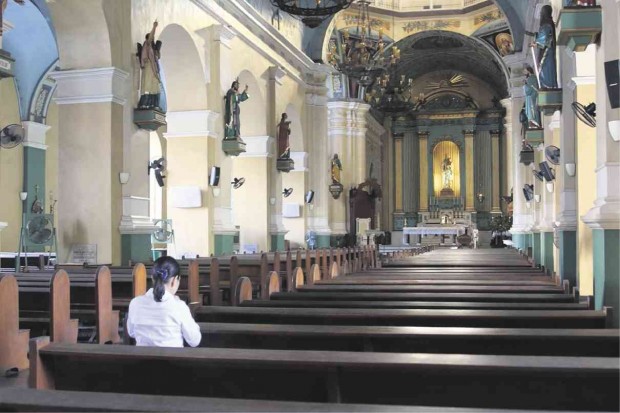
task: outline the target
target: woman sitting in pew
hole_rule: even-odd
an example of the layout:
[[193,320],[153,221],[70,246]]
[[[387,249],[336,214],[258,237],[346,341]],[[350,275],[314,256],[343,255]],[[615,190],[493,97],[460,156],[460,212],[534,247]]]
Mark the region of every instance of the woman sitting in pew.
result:
[[186,303],[175,295],[179,287],[180,282],[179,265],[173,257],[161,257],[155,261],[152,270],[153,288],[149,289],[144,295],[136,297],[130,302],[127,321],[127,334],[136,339],[136,345],[141,346],[176,347],[183,347],[183,339],[192,347],[198,346],[202,337],[200,328],[194,320]]

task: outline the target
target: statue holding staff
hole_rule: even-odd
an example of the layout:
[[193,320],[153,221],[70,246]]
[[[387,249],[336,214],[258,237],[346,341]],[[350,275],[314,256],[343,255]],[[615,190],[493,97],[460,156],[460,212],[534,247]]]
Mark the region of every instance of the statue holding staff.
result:
[[237,78],[232,84],[225,97],[225,114],[224,118],[225,126],[225,140],[240,140],[240,110],[239,103],[246,100],[250,97],[247,92],[248,88],[246,84],[243,92],[239,93],[239,82]]
[[540,27],[537,33],[534,41],[531,45],[533,49],[538,48],[538,55],[533,57],[535,60],[540,89],[558,89],[556,57],[556,35],[555,24],[552,17],[552,9],[550,5],[546,5],[542,7],[540,15]]

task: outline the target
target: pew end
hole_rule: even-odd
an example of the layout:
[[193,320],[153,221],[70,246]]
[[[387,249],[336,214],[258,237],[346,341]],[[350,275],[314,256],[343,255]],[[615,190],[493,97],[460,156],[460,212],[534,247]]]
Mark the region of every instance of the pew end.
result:
[[275,293],[280,292],[280,279],[278,273],[274,271],[269,272],[268,280],[268,284],[265,286],[268,292],[268,298],[270,298],[271,294]]
[[338,277],[340,274],[340,269],[337,263],[338,262],[333,261],[330,267],[330,269],[329,278],[332,279]]
[[293,292],[297,290],[299,287],[304,285],[304,276],[303,271],[300,267],[296,267],[294,271],[294,282],[291,286],[291,290],[288,292]]
[[234,297],[233,306],[237,306],[241,304],[241,303],[245,301],[252,300],[252,283],[248,277],[240,277],[237,281],[235,287],[235,292]]
[[27,353],[30,330],[19,330],[19,321],[18,286],[14,276],[4,275],[0,277],[0,368],[2,373],[7,370],[14,368],[21,370],[28,368],[29,364]]
[[78,333],[78,319],[70,319],[70,305],[71,301],[70,296],[70,281],[66,270],[60,269],[53,274],[50,284],[50,333],[51,341],[55,342],[72,343],[77,343]]
[[115,343],[120,343],[121,339],[118,331],[119,327],[119,310],[112,310],[112,295],[111,274],[108,266],[101,266],[97,271],[95,278],[96,290],[95,294],[96,298],[97,339],[98,344]]
[[133,296],[134,298],[145,294],[147,289],[147,271],[145,265],[142,263],[137,263],[133,268],[132,272],[133,284]]
[[48,370],[40,355],[40,350],[50,344],[50,337],[46,336],[33,338],[29,342],[29,352],[30,370],[28,380],[29,387],[35,389],[53,390],[55,387],[52,371]]

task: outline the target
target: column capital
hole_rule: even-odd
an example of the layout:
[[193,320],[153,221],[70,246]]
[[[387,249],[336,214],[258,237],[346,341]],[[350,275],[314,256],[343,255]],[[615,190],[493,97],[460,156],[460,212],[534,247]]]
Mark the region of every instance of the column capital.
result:
[[275,139],[270,136],[259,136],[245,137],[244,135],[243,139],[246,144],[246,152],[240,154],[238,158],[270,158],[274,156],[274,148],[273,148]]
[[164,138],[168,139],[175,138],[206,137],[218,139],[219,135],[216,123],[219,118],[220,114],[216,112],[208,110],[196,110],[192,111],[179,111],[169,112],[166,114],[167,126],[167,132],[163,134]]
[[121,105],[125,104],[130,93],[130,78],[129,73],[115,67],[52,71],[48,76],[57,82],[56,96],[52,99],[58,104],[81,104],[113,102]]
[[277,66],[270,66],[268,70],[269,74],[269,80],[271,81],[275,81],[278,85],[282,85],[282,80],[286,74],[286,70],[285,72],[281,67]]
[[210,26],[211,38],[212,41],[220,43],[224,47],[230,50],[232,40],[237,36],[237,32],[230,27],[225,25],[215,24]]
[[47,125],[35,122],[29,121],[25,121],[21,123],[24,128],[25,134],[23,144],[24,146],[29,147],[45,150],[47,149],[46,140],[46,133],[51,127]]

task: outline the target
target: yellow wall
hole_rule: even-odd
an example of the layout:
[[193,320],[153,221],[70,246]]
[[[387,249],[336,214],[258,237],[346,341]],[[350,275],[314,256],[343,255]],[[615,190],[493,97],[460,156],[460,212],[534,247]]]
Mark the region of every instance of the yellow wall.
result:
[[[12,149],[0,148],[0,200],[0,222],[6,222],[9,226],[0,232],[0,251],[17,251],[21,226],[21,202],[18,195],[22,190],[23,180],[23,147],[20,145]],[[13,123],[21,124],[19,113],[15,84],[12,79],[2,79],[0,85],[0,128]]]
[[270,175],[268,169],[270,163],[267,157],[235,158],[233,164],[233,177],[245,177],[246,181],[244,185],[238,189],[233,189],[232,196],[233,214],[234,224],[240,226],[240,248],[247,244],[257,244],[258,250],[268,251],[270,243],[268,230],[269,222],[268,212],[269,202],[269,195],[267,191],[267,183]]
[[[590,209],[596,198],[596,129],[588,126],[578,120],[576,133],[577,139],[576,161],[577,165],[577,191],[578,217],[584,216]],[[577,234],[577,251],[578,283],[581,295],[593,295],[593,251],[592,230],[579,219]],[[576,101],[583,102],[591,102],[596,100],[596,94],[595,85],[579,85],[576,91]]]
[[305,204],[305,179],[306,172],[295,172],[282,173],[282,184],[283,188],[293,188],[294,192],[287,198],[282,198],[282,203],[296,203],[301,205],[300,211],[301,215],[299,218],[283,218],[283,225],[289,232],[285,235],[285,239],[291,241],[291,248],[298,246],[303,246],[305,241],[305,219],[308,208]]
[[[172,220],[175,233],[175,242],[176,252],[178,256],[186,254],[193,255],[208,256],[210,251],[208,228],[210,227],[209,222],[208,194],[209,188],[208,184],[209,166],[208,160],[209,152],[208,148],[209,138],[203,137],[189,137],[185,138],[172,138],[167,140],[167,169],[166,188],[169,189],[176,186],[199,186],[201,191],[202,208],[178,208],[173,206],[175,200],[168,193],[168,201],[167,216]],[[203,231],[196,231],[199,227]]]

